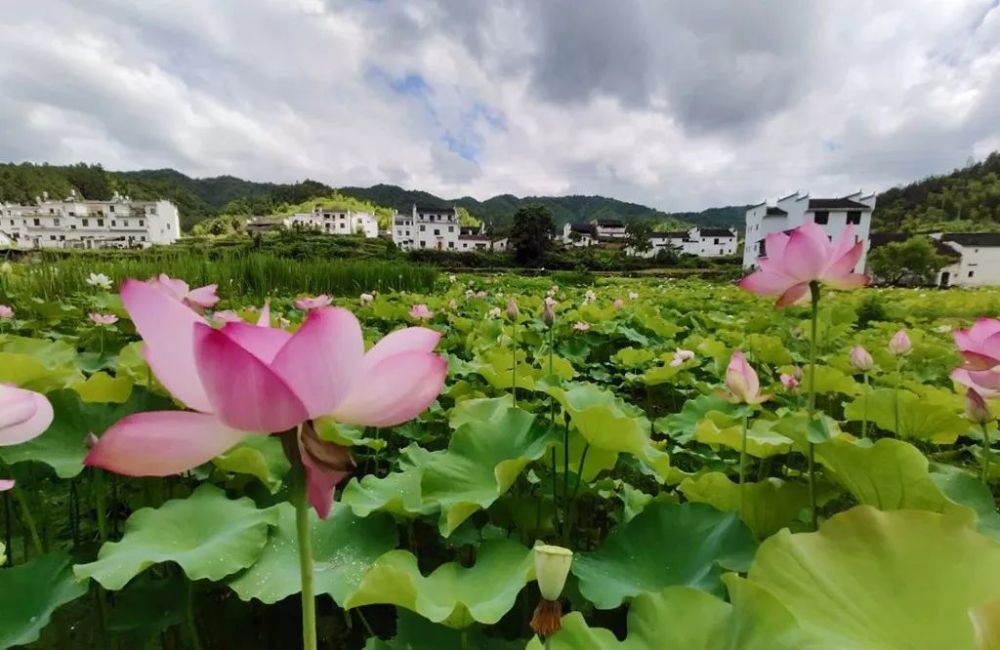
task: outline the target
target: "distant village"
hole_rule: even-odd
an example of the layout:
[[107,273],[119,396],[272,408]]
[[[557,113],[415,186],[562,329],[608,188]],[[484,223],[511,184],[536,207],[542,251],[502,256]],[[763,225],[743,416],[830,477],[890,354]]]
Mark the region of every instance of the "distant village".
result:
[[[816,198],[797,192],[778,199],[773,205],[765,202],[747,208],[743,241],[736,229],[692,227],[688,230],[650,233],[647,246],[635,247],[624,221],[604,218],[565,224],[555,236],[565,247],[617,250],[626,255],[653,258],[663,253],[709,258],[738,256],[742,243],[742,266],[746,269],[756,268],[758,259],[766,256],[766,235],[777,232],[786,232],[812,220],[834,238],[850,225],[855,226],[856,240],[864,243],[864,252],[855,271],[864,273],[871,249],[908,239],[908,234],[870,232],[876,195],[857,193],[837,198]],[[85,200],[74,192],[60,200],[41,195],[30,205],[0,203],[0,248],[28,249],[49,248],[131,248],[174,244],[181,236],[178,208],[168,200],[141,201],[117,194],[107,201]],[[249,220],[245,229],[251,233],[283,229],[304,229],[335,236],[386,237],[402,250],[473,251],[506,252],[509,239],[492,236],[485,227],[460,226],[458,210],[453,207],[413,205],[409,212],[395,212],[388,229],[381,232],[375,213],[332,209],[317,205],[312,211],[281,217],[260,217]],[[1000,233],[931,233],[936,252],[951,261],[937,273],[936,286],[1000,285]]]

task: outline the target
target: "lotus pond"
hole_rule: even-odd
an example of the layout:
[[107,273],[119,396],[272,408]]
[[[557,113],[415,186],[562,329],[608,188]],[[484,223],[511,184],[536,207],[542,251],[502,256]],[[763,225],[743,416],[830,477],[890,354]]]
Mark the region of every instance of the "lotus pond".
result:
[[[1000,647],[1000,520],[993,497],[1000,470],[988,443],[998,433],[988,400],[973,405],[949,374],[962,363],[952,333],[1000,310],[1000,291],[861,290],[822,295],[813,339],[810,306],[781,309],[734,286],[674,281],[609,279],[579,288],[508,275],[440,277],[431,292],[332,297],[359,318],[368,345],[401,327],[418,325],[441,333],[436,349],[448,364],[445,382],[419,414],[396,426],[347,425],[333,417],[311,419],[306,448],[343,472],[328,518],[292,506],[301,470],[283,435],[251,436],[191,470],[160,477],[128,476],[84,462],[106,431],[135,413],[184,410],[147,364],[140,336],[117,290],[98,281],[56,301],[7,289],[0,327],[0,382],[45,395],[53,411],[51,424],[34,439],[0,447],[0,479],[15,481],[0,498],[0,648],[295,648],[303,645],[301,533],[309,540],[318,647],[380,650],[514,649],[632,650],[767,649],[962,650]],[[261,305],[223,288],[205,323],[260,322]],[[268,323],[293,332],[327,301],[273,296]],[[385,382],[372,392],[403,401],[422,389]],[[340,450],[335,462],[315,449]]]

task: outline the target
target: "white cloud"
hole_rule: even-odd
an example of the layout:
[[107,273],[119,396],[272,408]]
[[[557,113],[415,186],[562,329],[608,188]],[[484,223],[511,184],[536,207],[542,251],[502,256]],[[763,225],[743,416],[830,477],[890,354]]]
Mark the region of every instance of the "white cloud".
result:
[[94,0],[83,10],[70,0],[36,0],[0,7],[0,156],[12,160],[101,162],[108,168],[174,167],[194,175],[234,174],[261,180],[296,180],[307,176],[335,185],[396,183],[445,195],[599,193],[675,211],[751,201],[802,188],[817,194],[881,188],[952,168],[998,147],[996,124],[1000,123],[1000,11],[995,0],[848,0],[836,3],[741,2],[681,3],[629,0],[609,5],[601,0],[467,2],[463,0],[343,3],[318,0],[244,0],[145,2]]

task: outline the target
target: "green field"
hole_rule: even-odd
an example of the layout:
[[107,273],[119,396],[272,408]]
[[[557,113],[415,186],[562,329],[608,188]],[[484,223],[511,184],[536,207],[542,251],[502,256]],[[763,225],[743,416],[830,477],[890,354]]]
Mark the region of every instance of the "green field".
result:
[[[296,331],[305,316],[295,299],[325,293],[360,319],[368,345],[402,326],[422,324],[443,334],[437,348],[449,365],[444,389],[430,407],[408,423],[382,429],[324,422],[318,437],[349,448],[357,467],[341,485],[329,520],[311,519],[320,647],[423,650],[535,648],[569,649],[982,649],[996,647],[991,625],[1000,597],[1000,519],[993,500],[1000,469],[983,437],[998,435],[994,418],[982,427],[966,418],[964,394],[948,376],[960,361],[951,333],[983,316],[1000,315],[1000,289],[929,291],[880,288],[825,294],[819,311],[815,374],[810,373],[809,307],[780,309],[731,285],[691,280],[600,278],[593,285],[562,282],[576,276],[449,275],[402,261],[295,260],[233,253],[212,260],[189,255],[11,264],[0,274],[0,300],[15,312],[0,323],[0,380],[47,395],[55,410],[52,426],[34,441],[0,448],[0,478],[16,478],[16,488],[2,493],[0,537],[9,566],[0,570],[0,648],[295,648],[300,642],[299,572],[290,465],[278,436],[258,436],[184,474],[160,478],[129,478],[84,465],[88,438],[135,412],[180,409],[147,366],[135,328],[116,291],[125,278],[146,279],[162,271],[197,286],[218,282],[222,309],[253,323],[267,299],[275,326]],[[574,551],[571,573],[562,594],[562,630],[542,643],[528,626],[539,599],[532,548],[539,541]],[[735,350],[743,350],[769,399],[756,406],[727,400],[726,369]],[[875,366],[865,374],[852,367],[848,352],[857,344],[871,352]],[[911,353],[895,357],[886,346],[900,328],[913,340]],[[90,272],[107,273],[114,285],[109,292],[85,283]],[[551,289],[557,303],[551,327],[543,320],[543,300]],[[418,323],[409,312],[424,303],[433,315]],[[112,326],[93,323],[90,313],[116,315]],[[779,378],[803,372],[795,389]],[[818,416],[807,413],[812,384]],[[679,349],[694,353],[675,364]]]

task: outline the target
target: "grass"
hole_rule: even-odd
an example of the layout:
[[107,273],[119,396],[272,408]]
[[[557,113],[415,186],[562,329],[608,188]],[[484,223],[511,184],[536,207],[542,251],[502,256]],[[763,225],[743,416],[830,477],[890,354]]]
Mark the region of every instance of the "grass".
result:
[[314,258],[293,260],[267,253],[235,252],[209,256],[193,251],[172,250],[141,255],[109,256],[82,254],[54,257],[42,256],[39,261],[15,265],[15,270],[0,279],[0,290],[5,296],[14,293],[52,300],[87,289],[86,280],[90,273],[105,273],[117,284],[126,278],[149,278],[161,273],[184,279],[193,287],[216,283],[228,294],[261,299],[273,295],[315,294],[354,295],[367,291],[409,291],[425,293],[431,290],[439,273],[434,267],[397,260],[349,260]]

